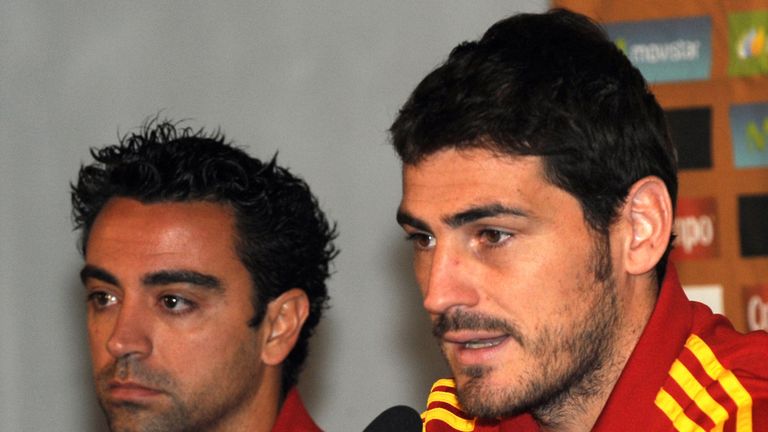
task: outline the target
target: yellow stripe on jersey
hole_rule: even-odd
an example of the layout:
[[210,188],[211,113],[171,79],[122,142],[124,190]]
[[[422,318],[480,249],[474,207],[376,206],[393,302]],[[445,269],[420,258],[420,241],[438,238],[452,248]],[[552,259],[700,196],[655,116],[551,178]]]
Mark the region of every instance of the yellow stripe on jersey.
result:
[[431,389],[432,392],[436,387],[447,387],[454,388],[456,387],[455,382],[453,379],[447,378],[437,380],[432,386]]
[[[427,431],[427,423],[433,420],[441,421],[457,431],[466,432],[474,431],[475,427],[475,419],[466,419],[459,416],[445,408],[439,407],[430,408],[430,405],[436,402],[445,403],[460,410],[459,403],[455,391],[455,383],[453,379],[440,379],[433,384],[427,402],[427,410],[421,415],[423,422],[423,431]],[[435,390],[441,387],[447,390]],[[454,390],[453,392],[447,389]]]
[[676,359],[670,369],[669,374],[702,411],[710,417],[716,426],[711,430],[715,432],[723,431],[723,427],[729,416],[727,412],[707,391],[696,379],[690,371],[685,366],[682,362]]
[[426,411],[421,415],[424,423],[424,430],[426,430],[426,426],[429,421],[438,420],[447,424],[452,428],[458,431],[465,432],[469,432],[474,431],[475,425],[475,420],[473,419],[469,420],[462,418],[443,408],[434,408]]
[[440,391],[434,391],[429,394],[427,403],[429,407],[429,405],[434,402],[442,402],[448,404],[457,408],[459,408],[458,400],[456,394],[448,392]]
[[752,432],[752,398],[748,392],[739,381],[732,371],[725,369],[717,359],[710,347],[699,337],[692,334],[687,340],[685,345],[694,355],[699,361],[710,378],[719,382],[725,391],[733,400],[737,407],[736,420],[736,432]]
[[705,432],[705,430],[699,426],[684,413],[683,409],[673,397],[662,388],[657,394],[655,401],[655,405],[661,409],[672,422],[676,430],[680,432]]

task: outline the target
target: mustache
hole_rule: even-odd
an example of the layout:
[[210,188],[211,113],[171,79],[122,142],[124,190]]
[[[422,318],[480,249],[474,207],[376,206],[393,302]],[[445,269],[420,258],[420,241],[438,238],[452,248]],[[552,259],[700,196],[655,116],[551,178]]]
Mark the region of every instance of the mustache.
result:
[[525,339],[517,326],[509,322],[499,318],[478,313],[456,310],[448,314],[440,314],[433,323],[432,330],[433,335],[438,339],[442,339],[446,333],[453,331],[469,330],[472,331],[479,331],[500,332],[508,335],[515,340],[522,346],[524,346]]
[[120,357],[114,362],[99,371],[96,376],[96,381],[101,389],[106,389],[112,379],[123,380],[131,379],[141,385],[157,389],[165,389],[173,386],[174,382],[172,378],[164,372],[152,370],[139,361],[131,357]]

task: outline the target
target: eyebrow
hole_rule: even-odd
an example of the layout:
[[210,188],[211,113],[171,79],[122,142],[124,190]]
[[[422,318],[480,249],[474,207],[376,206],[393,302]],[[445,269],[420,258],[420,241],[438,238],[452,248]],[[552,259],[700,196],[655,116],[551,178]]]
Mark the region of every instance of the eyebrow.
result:
[[501,216],[511,216],[524,218],[531,217],[529,213],[519,208],[505,206],[497,202],[492,204],[471,208],[455,214],[442,218],[443,222],[452,228],[456,228],[469,223],[485,218]]
[[[472,207],[468,209],[452,215],[446,216],[441,219],[445,224],[452,228],[457,228],[463,225],[485,218],[501,216],[511,216],[525,218],[532,217],[529,213],[519,208],[505,206],[498,203],[493,203],[487,205]],[[397,222],[401,225],[408,225],[423,231],[431,231],[428,224],[424,221],[412,215],[403,209],[399,209],[397,213]]]
[[399,225],[408,225],[422,231],[431,231],[427,223],[415,217],[402,209],[398,209],[396,219]]
[[142,284],[149,286],[168,285],[180,283],[184,283],[193,285],[218,291],[222,290],[222,283],[220,279],[212,275],[202,273],[190,270],[164,270],[151,273],[142,278]]
[[80,272],[80,278],[83,284],[89,279],[96,279],[119,287],[119,283],[116,277],[104,269],[99,267],[88,264],[86,264]]
[[[142,284],[146,286],[160,286],[180,283],[184,283],[217,291],[223,291],[221,279],[214,276],[190,270],[163,270],[147,274],[141,278]],[[106,270],[97,266],[89,265],[85,265],[80,273],[81,280],[84,284],[88,279],[96,279],[116,286],[120,286],[118,279],[112,274]]]

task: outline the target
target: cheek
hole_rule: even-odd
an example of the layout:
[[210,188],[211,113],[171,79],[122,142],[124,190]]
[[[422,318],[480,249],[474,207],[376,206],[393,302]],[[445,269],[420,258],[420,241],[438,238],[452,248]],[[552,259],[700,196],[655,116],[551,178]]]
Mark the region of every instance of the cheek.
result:
[[255,337],[243,337],[243,335],[221,335],[221,338],[196,341],[196,347],[189,346],[184,356],[187,361],[177,363],[177,370],[188,370],[190,380],[202,383],[212,381],[221,384],[222,379],[233,383],[244,379],[262,363],[260,358],[261,348]]
[[216,325],[206,326],[193,333],[186,333],[182,335],[175,332],[166,333],[156,340],[156,347],[158,342],[167,347],[166,353],[171,353],[182,362],[199,363],[207,364],[225,362],[239,350],[249,347],[255,347],[259,346],[258,332],[250,328],[244,323],[226,325],[228,326]]
[[422,294],[425,294],[425,290],[429,280],[431,268],[431,260],[427,254],[423,252],[414,252],[412,262],[412,267],[416,281],[420,287]]
[[515,264],[502,271],[497,270],[487,273],[482,285],[489,288],[483,290],[485,297],[484,302],[496,305],[508,314],[507,318],[519,325],[533,330],[546,322],[558,318],[556,311],[560,309],[559,305],[564,302],[563,293],[560,284],[560,269],[549,266],[541,266],[529,263],[525,265]]
[[100,370],[110,363],[114,360],[107,348],[107,345],[110,333],[106,328],[100,326],[96,326],[89,323],[88,328],[88,338],[90,353],[92,367],[94,371]]
[[89,316],[87,320],[87,328],[89,343],[93,352],[104,348],[111,331],[112,326],[110,322],[103,317],[95,318]]

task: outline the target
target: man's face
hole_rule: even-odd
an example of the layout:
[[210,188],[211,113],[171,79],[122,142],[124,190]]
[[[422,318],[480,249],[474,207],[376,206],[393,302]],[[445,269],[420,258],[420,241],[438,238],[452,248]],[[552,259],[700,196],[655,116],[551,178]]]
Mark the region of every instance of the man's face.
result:
[[589,384],[599,379],[599,371],[610,357],[619,313],[611,268],[611,254],[608,239],[594,234],[586,225],[580,205],[574,197],[544,180],[540,157],[504,157],[479,148],[460,152],[449,148],[434,154],[417,164],[404,166],[403,193],[398,219],[414,245],[414,269],[440,345],[456,379],[460,401],[464,409],[475,416],[490,417],[510,415],[529,410],[541,414],[578,392],[589,393],[597,390]]
[[247,327],[255,312],[251,303],[252,283],[248,272],[237,256],[233,242],[234,219],[226,206],[202,202],[145,204],[127,198],[115,198],[108,202],[96,219],[87,244],[86,263],[82,274],[88,298],[88,329],[97,394],[113,431],[148,431],[213,430],[232,421],[259,403],[261,377],[265,368],[260,359],[261,330]]

